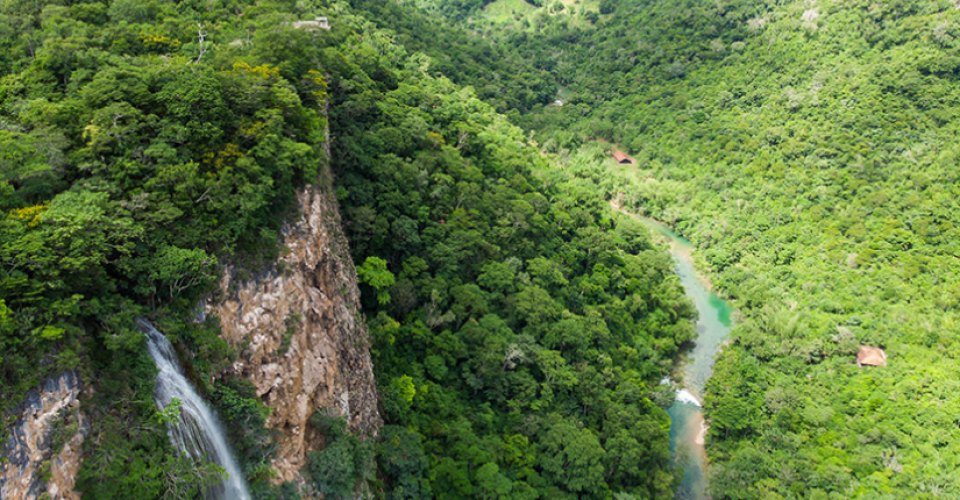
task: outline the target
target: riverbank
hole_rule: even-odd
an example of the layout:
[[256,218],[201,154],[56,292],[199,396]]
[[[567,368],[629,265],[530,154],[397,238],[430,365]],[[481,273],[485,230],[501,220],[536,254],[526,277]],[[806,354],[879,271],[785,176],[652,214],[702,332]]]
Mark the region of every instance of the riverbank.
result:
[[[716,289],[712,281],[706,272],[702,269],[703,265],[702,261],[698,266],[693,256],[693,251],[695,247],[691,242],[677,232],[666,223],[656,219],[636,214],[628,211],[619,206],[615,200],[611,200],[609,203],[614,210],[642,222],[649,227],[662,236],[666,244],[670,247],[672,252],[684,252],[686,257],[696,264],[694,266],[697,277],[704,285],[708,290],[723,297],[722,292]],[[678,248],[674,242],[674,238],[678,238],[687,244],[682,248]]]
[[677,465],[684,468],[684,476],[677,493],[677,498],[695,500],[707,500],[708,463],[705,448],[705,437],[709,424],[704,420],[701,404],[705,385],[713,371],[714,358],[721,348],[733,325],[733,307],[716,293],[707,277],[697,270],[692,257],[693,247],[692,243],[661,222],[624,211],[611,202],[613,208],[642,222],[653,231],[666,239],[676,264],[675,270],[687,295],[700,313],[697,323],[698,336],[693,347],[686,355],[676,370],[682,377],[675,403],[667,410],[671,418],[670,440],[671,452]]

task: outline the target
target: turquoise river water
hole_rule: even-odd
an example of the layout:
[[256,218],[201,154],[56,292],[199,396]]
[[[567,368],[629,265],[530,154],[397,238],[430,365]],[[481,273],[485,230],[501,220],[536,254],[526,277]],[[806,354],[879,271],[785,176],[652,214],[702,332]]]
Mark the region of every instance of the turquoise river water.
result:
[[710,290],[709,283],[696,272],[691,258],[692,244],[663,224],[654,220],[643,218],[643,222],[668,240],[676,263],[676,272],[687,295],[694,303],[699,313],[697,325],[698,335],[695,346],[685,357],[680,369],[682,380],[678,388],[676,402],[668,411],[671,418],[670,443],[671,451],[679,464],[684,467],[684,477],[675,498],[686,500],[701,500],[710,498],[706,493],[706,456],[704,450],[704,439],[706,428],[702,413],[701,404],[704,385],[712,373],[715,356],[732,326],[730,305]]

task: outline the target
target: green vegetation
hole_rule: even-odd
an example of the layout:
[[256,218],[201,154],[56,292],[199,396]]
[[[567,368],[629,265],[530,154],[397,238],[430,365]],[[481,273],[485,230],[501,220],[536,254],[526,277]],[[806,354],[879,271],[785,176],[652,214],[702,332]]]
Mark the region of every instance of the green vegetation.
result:
[[[208,381],[232,361],[236,350],[219,337],[215,317],[201,324],[186,321],[224,262],[255,268],[276,258],[279,224],[291,214],[296,187],[314,180],[324,164],[324,127],[330,125],[333,178],[361,285],[386,425],[376,446],[344,432],[343,423],[319,415],[312,424],[327,440],[304,469],[309,491],[340,499],[364,493],[387,498],[670,498],[679,473],[669,463],[666,416],[655,383],[671,369],[681,347],[693,337],[692,308],[680,292],[669,258],[651,244],[645,227],[611,212],[607,202],[668,222],[699,246],[698,261],[743,315],[706,389],[714,499],[934,498],[960,496],[957,324],[960,307],[958,135],[960,12],[953,1],[919,2],[576,1],[340,2],[321,0],[222,3],[117,1],[7,2],[0,5],[0,373],[0,413],[10,409],[46,375],[76,367],[98,390],[84,405],[94,427],[77,485],[88,498],[191,498],[219,472],[175,457],[167,440],[151,396],[154,372],[133,318],[150,314],[173,339],[193,378],[230,425],[232,440],[257,498],[297,498],[293,485],[270,486],[274,436],[264,428],[268,410],[243,380]],[[858,344],[885,348],[889,366],[857,369]],[[332,30],[295,30],[290,21],[329,16]],[[608,158],[612,148],[631,152],[638,164],[617,167]],[[283,352],[300,319],[289,318]]]
[[3,54],[21,54],[25,58],[5,61],[0,90],[2,97],[2,156],[7,158],[0,181],[4,219],[0,220],[3,304],[3,401],[16,401],[15,395],[53,369],[75,367],[78,356],[111,358],[121,352],[140,350],[144,337],[133,328],[132,318],[146,306],[176,309],[192,303],[213,277],[217,260],[275,254],[277,218],[300,181],[314,178],[322,153],[312,147],[322,139],[322,79],[299,66],[282,69],[258,61],[271,58],[271,44],[264,42],[248,52],[228,45],[198,62],[198,44],[156,44],[169,33],[185,36],[195,30],[183,18],[194,17],[167,5],[140,24],[123,22],[133,15],[98,4],[36,7],[5,3],[5,25],[23,24],[20,37],[2,37]]
[[[373,354],[386,422],[378,461],[387,480],[390,498],[607,498],[617,492],[643,498],[671,498],[676,472],[669,466],[666,413],[649,399],[650,389],[671,367],[679,346],[692,338],[692,309],[672,275],[671,260],[651,245],[646,229],[631,220],[616,218],[590,184],[553,169],[518,129],[467,90],[429,73],[423,66],[395,65],[386,57],[373,60],[366,73],[392,77],[346,84],[331,73],[330,90],[333,163],[348,236],[356,260],[373,342]],[[347,43],[344,60],[355,61],[368,48]],[[344,491],[348,485],[329,484],[330,491]]]
[[[573,27],[585,27],[595,23],[615,10],[617,1],[612,0],[497,0],[486,2],[482,5],[461,6],[454,2],[431,0],[418,0],[414,2],[425,11],[461,23],[473,33],[477,33],[487,36],[498,37],[505,32],[518,32],[539,33],[552,23],[562,22]],[[520,44],[521,53],[526,48]]]
[[[670,259],[652,246],[642,226],[614,216],[591,184],[556,170],[496,108],[515,117],[553,98],[557,85],[534,62],[395,3],[287,2],[201,6],[193,2],[116,0],[73,4],[8,2],[0,6],[0,60],[0,285],[1,401],[11,406],[46,374],[77,367],[97,390],[83,404],[93,426],[77,484],[85,498],[197,498],[223,471],[174,456],[164,431],[165,422],[178,418],[176,406],[157,412],[152,399],[155,371],[133,319],[147,314],[172,338],[189,375],[221,415],[255,498],[298,499],[294,485],[271,486],[275,436],[264,426],[269,413],[247,380],[210,381],[235,359],[235,349],[218,336],[217,320],[188,321],[198,300],[212,289],[220,264],[232,263],[255,269],[278,256],[278,231],[299,185],[314,180],[324,165],[325,110],[329,110],[334,172],[374,338],[377,372],[387,424],[377,446],[344,433],[343,423],[319,417],[311,424],[326,437],[327,447],[309,456],[307,490],[336,498],[368,493],[390,498],[669,498],[677,476],[669,463],[666,413],[647,396],[691,336],[692,309],[672,276]],[[332,30],[294,30],[289,22],[322,14],[332,18]]]
[[348,433],[346,421],[340,417],[329,417],[320,410],[311,418],[311,423],[323,433],[327,440],[324,450],[310,452],[308,459],[309,476],[313,481],[316,492],[331,500],[350,499],[355,498],[359,495],[369,495],[368,484],[375,480],[374,446],[370,440],[362,440]]
[[325,82],[318,59],[289,54],[284,44],[310,38],[307,34],[276,27],[299,14],[283,5],[252,7],[245,18],[234,7],[211,11],[187,3],[118,1],[65,4],[58,2],[5,2],[0,8],[0,227],[0,411],[5,413],[44,377],[64,369],[79,369],[96,394],[83,403],[92,428],[76,485],[86,498],[200,498],[203,486],[219,480],[222,471],[173,455],[164,422],[176,415],[157,412],[152,399],[155,369],[144,348],[144,337],[134,326],[136,316],[150,314],[171,335],[200,389],[211,395],[232,429],[245,434],[231,436],[259,498],[277,498],[282,491],[269,486],[269,437],[264,436],[262,404],[240,385],[206,383],[232,360],[233,350],[220,337],[215,320],[200,325],[185,321],[201,295],[208,292],[220,262],[234,262],[254,267],[277,254],[277,231],[298,184],[314,179],[323,160]]
[[266,429],[265,424],[271,408],[264,405],[257,396],[255,388],[249,380],[240,378],[229,378],[214,385],[210,398],[227,431],[227,436],[235,456],[240,464],[254,495],[261,498],[276,498],[278,492],[271,488],[269,483],[275,475],[270,463],[275,451],[275,431]]
[[[960,364],[956,355],[958,299],[957,227],[957,104],[955,55],[960,17],[953,2],[706,2],[693,0],[650,4],[623,0],[593,27],[554,17],[545,26],[515,34],[503,29],[497,43],[513,45],[549,70],[566,90],[563,106],[546,105],[519,119],[545,150],[559,154],[567,171],[588,180],[621,205],[668,222],[698,245],[700,262],[744,315],[732,345],[721,353],[706,403],[714,498],[934,498],[960,495],[960,484],[952,473],[960,464],[957,388]],[[858,344],[884,347],[889,358],[888,367],[858,369],[854,359]],[[613,147],[633,153],[636,167],[616,167],[606,157]]]
[[[416,67],[432,76],[449,78],[458,85],[468,85],[474,88],[478,97],[514,119],[538,105],[551,102],[557,90],[556,82],[537,60],[527,58],[511,44],[495,44],[446,25],[418,11],[406,7],[398,3],[373,0],[351,0],[351,4],[378,28],[376,40],[369,41],[374,50],[381,50],[385,43],[393,42],[413,59],[404,63]],[[385,62],[395,66],[400,62],[398,53],[391,53]]]

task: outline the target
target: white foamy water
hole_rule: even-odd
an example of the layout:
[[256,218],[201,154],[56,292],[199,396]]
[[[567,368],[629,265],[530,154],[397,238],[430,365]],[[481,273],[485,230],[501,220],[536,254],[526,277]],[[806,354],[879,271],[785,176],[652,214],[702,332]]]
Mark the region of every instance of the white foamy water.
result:
[[694,405],[698,407],[702,407],[701,403],[688,389],[682,389],[677,392],[676,397],[676,401],[690,404]]
[[173,444],[181,453],[185,453],[194,459],[206,458],[224,469],[228,475],[222,484],[209,488],[204,496],[209,500],[247,500],[251,498],[239,467],[227,444],[222,426],[215,414],[198,394],[184,375],[175,352],[167,337],[145,319],[138,319],[138,325],[148,338],[148,352],[160,370],[156,382],[154,398],[159,408],[166,408],[174,397],[182,402],[179,421],[176,425],[168,424],[168,434]]

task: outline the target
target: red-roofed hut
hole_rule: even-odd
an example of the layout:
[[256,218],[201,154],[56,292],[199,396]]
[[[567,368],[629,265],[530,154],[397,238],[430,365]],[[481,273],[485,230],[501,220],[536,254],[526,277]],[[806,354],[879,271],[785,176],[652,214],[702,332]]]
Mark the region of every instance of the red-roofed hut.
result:
[[887,366],[885,351],[879,348],[861,345],[857,357],[858,366],[862,367],[863,365],[876,366]]
[[616,151],[612,153],[612,155],[619,165],[631,165],[635,164],[635,160],[621,151]]

